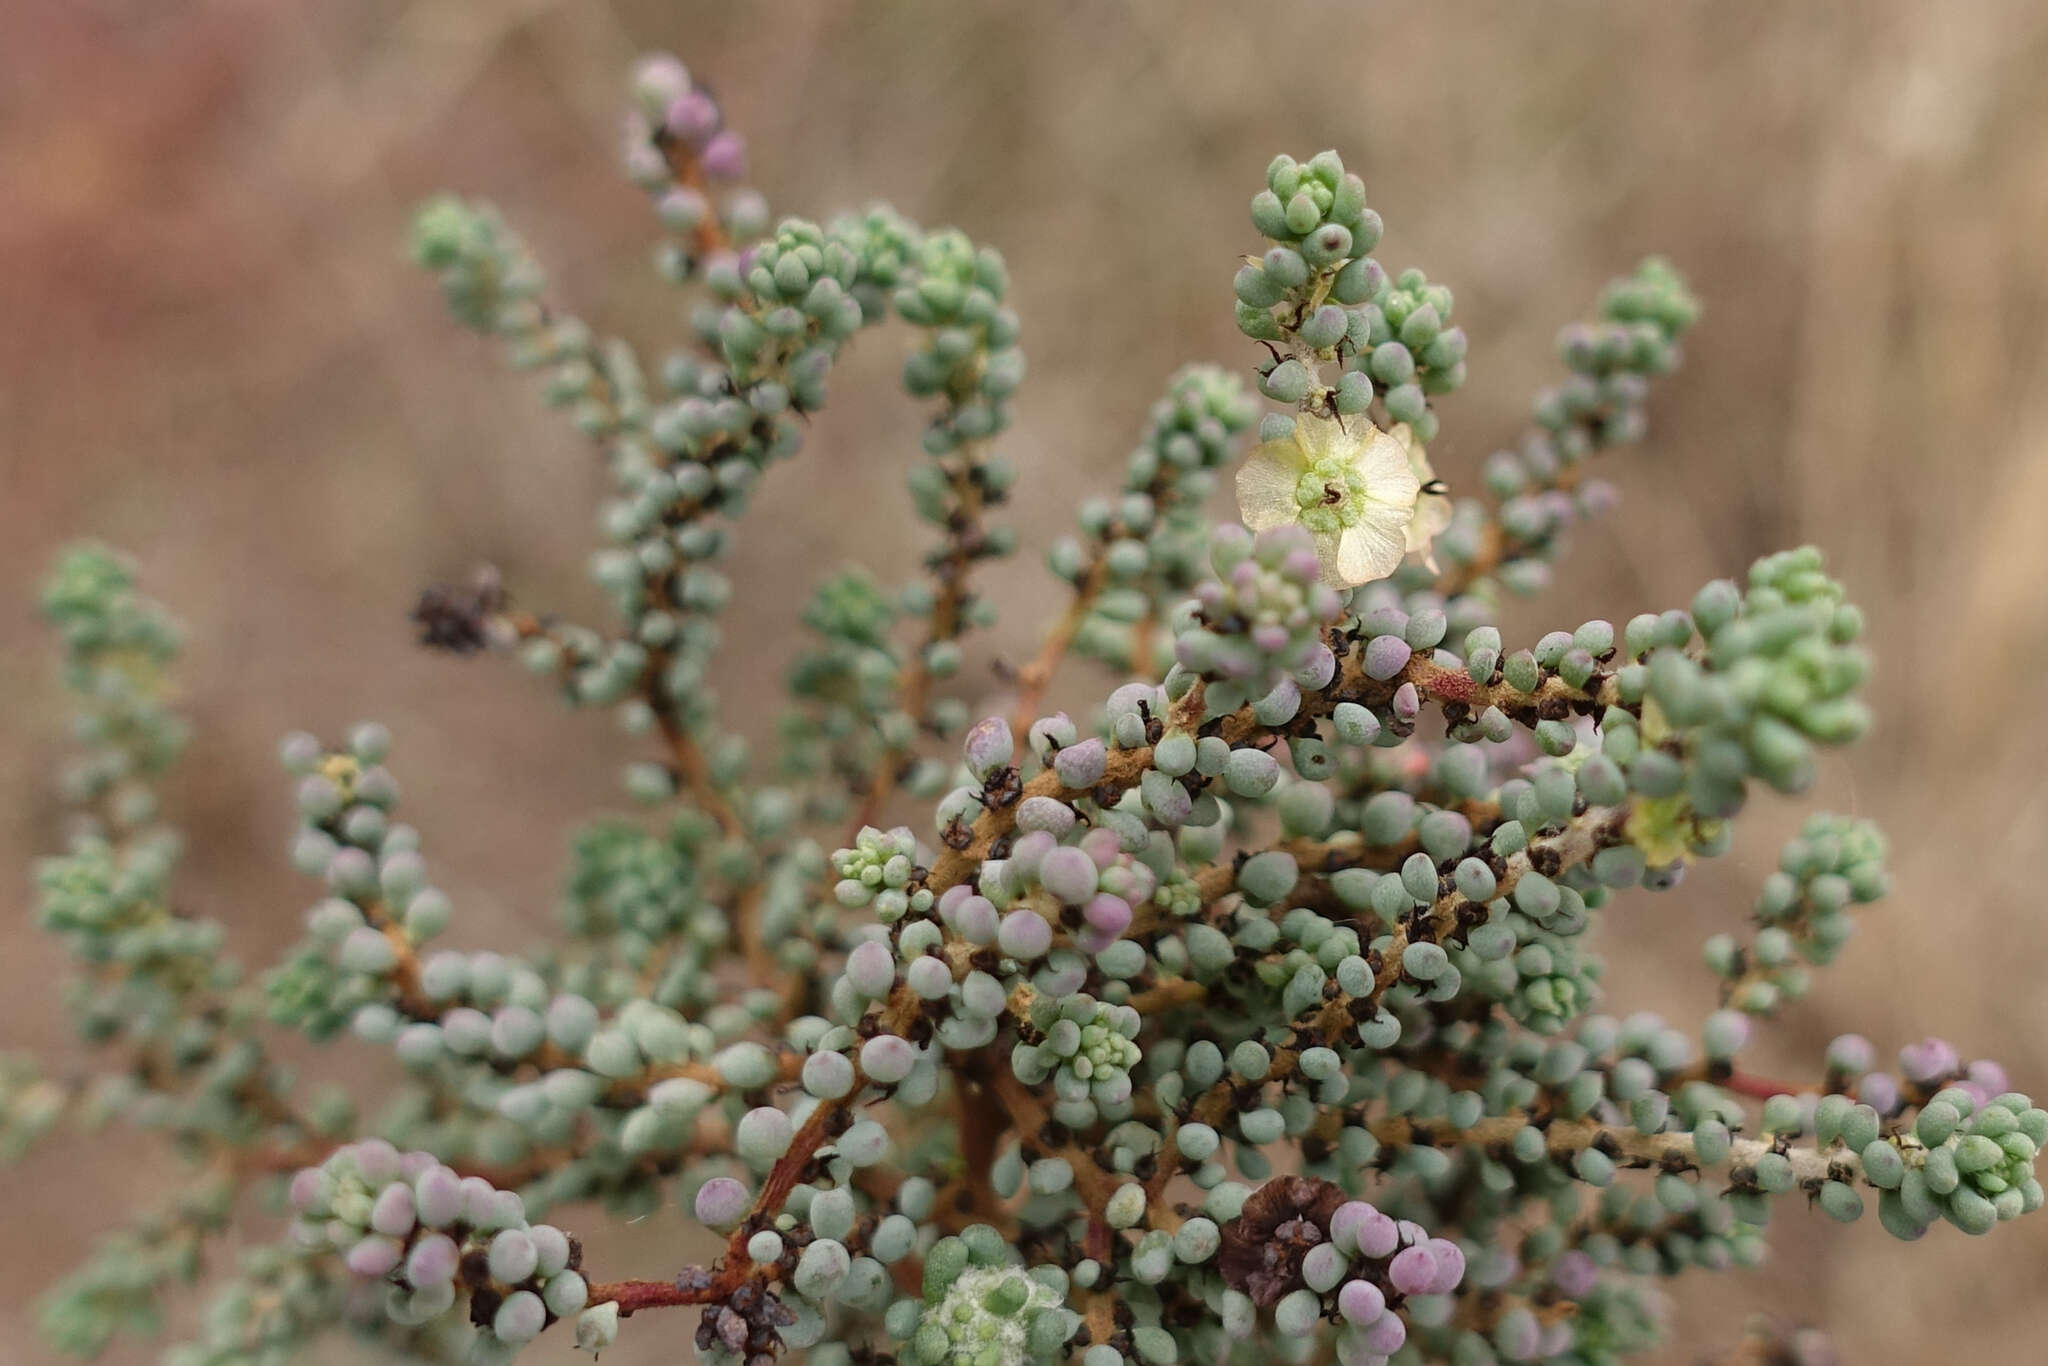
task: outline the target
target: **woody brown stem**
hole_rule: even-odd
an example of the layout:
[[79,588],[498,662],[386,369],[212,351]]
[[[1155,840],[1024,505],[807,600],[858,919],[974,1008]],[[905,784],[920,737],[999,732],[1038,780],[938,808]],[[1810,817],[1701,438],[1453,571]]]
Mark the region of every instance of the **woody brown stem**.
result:
[[700,259],[730,249],[731,242],[715,210],[711,208],[708,179],[694,149],[681,139],[670,136],[665,130],[657,132],[654,143],[662,154],[676,183],[697,192],[705,198],[707,210],[691,233],[693,251]]
[[[733,1231],[715,1272],[707,1278],[679,1278],[671,1281],[637,1280],[592,1283],[587,1303],[618,1302],[622,1317],[646,1309],[717,1303],[727,1299],[752,1277],[772,1278],[776,1270],[756,1266],[747,1255],[746,1244],[750,1235],[776,1216],[824,1143],[837,1132],[835,1126],[846,1111],[859,1102],[868,1085],[856,1062],[852,1087],[841,1098],[821,1102],[794,1135],[789,1147],[773,1164],[748,1214]],[[908,1029],[922,1009],[922,1001],[906,987],[898,987],[876,1021],[883,1032],[900,1033]]]
[[[1403,684],[1413,684],[1422,697],[1474,713],[1493,707],[1528,726],[1553,715],[1561,717],[1621,703],[1618,687],[1612,677],[1598,676],[1589,690],[1570,687],[1561,677],[1547,676],[1533,692],[1522,692],[1503,681],[1480,683],[1463,670],[1438,664],[1425,652],[1416,652],[1398,673],[1382,681],[1368,677],[1355,654],[1345,656],[1338,676],[1326,689],[1304,696],[1294,724],[1323,717],[1345,700],[1383,706]],[[932,868],[926,885],[936,892],[968,880],[988,857],[993,844],[1013,832],[1018,802],[986,808],[971,827],[969,843],[944,853]],[[1102,778],[1089,789],[1068,789],[1050,768],[1023,785],[1020,797],[1047,795],[1071,801],[1085,798],[1110,801],[1135,784],[1151,763],[1151,746],[1110,750]],[[1166,728],[1216,734],[1233,746],[1280,739],[1281,732],[1258,723],[1249,705],[1213,721],[1202,722],[1204,690],[1199,684],[1171,706]]]
[[[969,597],[969,576],[983,539],[981,520],[985,500],[975,472],[979,461],[979,445],[969,444],[946,467],[952,501],[944,544],[931,565],[938,584],[924,640],[906,663],[900,685],[898,708],[921,728],[935,682],[927,661],[933,646],[954,640],[964,631],[964,613]],[[900,780],[909,752],[906,747],[888,746],[877,763],[847,836],[849,843],[862,827],[876,823]]]
[[1007,1059],[985,1054],[975,1068],[963,1070],[956,1079],[958,1124],[963,1170],[959,1185],[966,1201],[964,1212],[992,1220],[1003,1216],[991,1180],[998,1142],[1009,1127],[1008,1117],[994,1103],[988,1078],[1007,1069]]
[[[1430,940],[1441,940],[1456,931],[1464,918],[1463,907],[1476,905],[1453,891],[1417,913],[1395,930],[1390,944],[1377,952],[1380,960],[1371,992],[1361,999],[1340,992],[1326,1002],[1306,1030],[1296,1029],[1297,1040],[1305,1033],[1323,1039],[1346,1037],[1364,1015],[1370,1015],[1385,992],[1402,979],[1404,955],[1415,934],[1426,934]],[[1554,835],[1542,837],[1507,861],[1494,895],[1507,896],[1540,859],[1553,873],[1588,862],[1598,851],[1618,841],[1630,808],[1591,808]],[[1232,1085],[1226,1079],[1202,1095],[1193,1106],[1192,1118],[1213,1126],[1223,1121],[1237,1104]],[[1301,1047],[1291,1046],[1274,1050],[1266,1080],[1283,1080],[1296,1074]]]
[[649,1309],[718,1303],[730,1297],[746,1278],[745,1263],[736,1263],[731,1271],[721,1273],[706,1284],[685,1289],[675,1281],[634,1280],[594,1283],[589,1286],[587,1303],[597,1305],[609,1302],[618,1304],[621,1318]]
[[411,1019],[429,1021],[439,1019],[440,1011],[426,994],[422,984],[420,962],[411,938],[381,899],[373,899],[359,904],[367,922],[384,937],[394,953],[393,964],[388,973],[396,989],[395,1008]]

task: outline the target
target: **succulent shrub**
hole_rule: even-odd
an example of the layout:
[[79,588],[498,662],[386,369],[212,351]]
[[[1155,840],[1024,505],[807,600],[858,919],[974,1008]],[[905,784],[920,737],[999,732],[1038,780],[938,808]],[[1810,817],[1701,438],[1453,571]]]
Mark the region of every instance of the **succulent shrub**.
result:
[[[559,939],[521,956],[466,930],[403,815],[388,732],[283,740],[299,827],[288,857],[309,882],[302,940],[273,968],[246,970],[174,890],[180,848],[155,795],[187,739],[166,680],[180,637],[119,556],[88,546],[64,555],[43,596],[77,703],[78,756],[63,778],[78,833],[36,870],[40,922],[77,960],[73,1009],[99,1070],[58,1080],[21,1055],[0,1062],[0,1150],[14,1158],[61,1121],[132,1125],[172,1144],[192,1178],[47,1293],[40,1320],[55,1344],[86,1355],[159,1323],[169,1293],[205,1273],[219,1283],[177,1366],[293,1362],[314,1336],[345,1328],[401,1360],[498,1360],[686,1329],[703,1359],[956,1366],[1285,1361],[1614,1363],[1658,1342],[1663,1279],[1758,1261],[1773,1211],[1800,1204],[1916,1240],[1943,1223],[1975,1236],[2037,1208],[2048,1113],[1940,1040],[1907,1044],[1888,1066],[1860,1036],[1837,1039],[1808,1081],[1773,1081],[1742,1065],[1753,1027],[1803,992],[1885,888],[1885,842],[1863,821],[1817,813],[1784,849],[1742,925],[1705,945],[1721,1007],[1698,1022],[1603,1014],[1597,922],[1730,848],[1748,795],[1808,787],[1819,753],[1864,731],[1862,618],[1813,548],[1788,549],[1663,609],[1512,641],[1494,623],[1503,595],[1541,590],[1572,525],[1610,503],[1595,457],[1642,437],[1653,383],[1674,369],[1697,305],[1671,266],[1646,262],[1559,336],[1562,370],[1516,447],[1441,478],[1426,453],[1467,366],[1449,288],[1379,262],[1382,222],[1335,152],[1269,165],[1233,294],[1254,375],[1190,366],[1137,421],[1121,484],[1089,498],[1048,559],[1058,585],[1043,649],[990,687],[961,678],[962,641],[991,617],[977,584],[1015,542],[998,517],[1016,476],[998,450],[1025,367],[998,253],[879,206],[825,222],[770,216],[717,105],[671,57],[636,70],[624,160],[665,232],[656,265],[684,299],[689,335],[651,357],[559,310],[530,251],[488,206],[445,197],[420,212],[414,249],[462,323],[498,339],[605,461],[614,484],[591,567],[616,616],[593,626],[527,607],[492,574],[425,593],[413,616],[426,647],[512,656],[575,707],[612,712],[637,741],[623,784],[635,806],[574,836]],[[818,583],[773,754],[749,754],[706,682],[732,588],[716,567],[769,466],[799,454],[844,347],[894,321],[904,389],[929,412],[908,485],[931,539],[919,581],[890,587],[854,571]],[[578,1235],[595,1220],[660,1214],[722,1240],[704,1265],[595,1266]],[[296,1080],[283,1037],[393,1054],[404,1080],[372,1103]],[[1114,690],[1083,714],[1042,713],[1039,700],[1067,656],[1101,664]],[[261,1198],[275,1236],[227,1248],[242,1193]],[[1818,1360],[1811,1336],[1757,1329],[1745,1351]],[[1216,485],[1235,485],[1241,519],[1213,525]]]

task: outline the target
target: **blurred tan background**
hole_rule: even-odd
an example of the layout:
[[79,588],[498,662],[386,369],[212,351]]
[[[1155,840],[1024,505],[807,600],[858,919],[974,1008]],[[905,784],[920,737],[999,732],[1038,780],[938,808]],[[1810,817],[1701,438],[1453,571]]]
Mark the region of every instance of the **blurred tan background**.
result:
[[[817,216],[884,196],[924,223],[954,222],[1007,252],[1033,371],[1005,449],[1028,476],[1011,514],[1039,546],[1120,461],[1161,381],[1183,359],[1251,362],[1228,306],[1233,256],[1250,242],[1243,208],[1271,154],[1340,147],[1389,224],[1382,258],[1452,284],[1472,342],[1470,385],[1446,404],[1436,465],[1456,482],[1517,430],[1531,390],[1552,375],[1551,332],[1646,251],[1670,254],[1708,303],[1684,372],[1654,403],[1652,441],[1608,466],[1625,512],[1582,532],[1552,595],[1515,612],[1514,636],[1686,601],[1698,582],[1789,543],[1819,541],[1870,613],[1880,725],[1870,744],[1828,763],[1816,802],[1882,819],[1896,841],[1896,887],[1837,968],[1759,1047],[1758,1061],[1808,1072],[1831,1033],[1859,1026],[1886,1049],[1934,1031],[2008,1063],[2020,1088],[2048,1092],[2048,932],[2040,918],[2048,750],[2034,685],[2048,661],[2048,10],[2037,3],[1242,5],[436,2],[17,0],[0,8],[0,792],[0,862],[18,869],[59,835],[46,777],[64,742],[50,653],[31,616],[35,580],[61,541],[88,533],[127,547],[192,628],[185,680],[198,734],[173,800],[194,841],[183,887],[259,961],[293,938],[313,891],[285,867],[289,792],[270,755],[284,730],[388,721],[408,808],[461,911],[451,943],[517,942],[549,927],[569,824],[615,798],[623,741],[599,718],[570,716],[506,664],[424,656],[404,620],[416,589],[490,559],[525,602],[598,614],[582,573],[601,473],[587,448],[485,344],[458,331],[401,255],[408,207],[438,186],[495,198],[553,267],[557,299],[640,339],[677,335],[676,299],[646,269],[650,215],[612,165],[620,87],[636,49],[671,46],[722,94],[775,208]],[[1770,1268],[1684,1284],[1669,1363],[1729,1340],[1752,1305],[1829,1325],[1851,1362],[2039,1361],[2048,1321],[2048,1215],[1974,1243],[1945,1228],[1915,1248],[1787,1206]],[[739,594],[722,679],[734,723],[766,734],[746,700],[779,683],[805,583],[852,557],[904,575],[922,545],[899,490],[921,418],[892,391],[901,338],[865,338],[800,464],[776,470],[731,563]],[[129,1205],[158,1198],[175,1169],[128,1138],[103,1138],[0,1175],[0,1363],[48,1361],[29,1329],[31,1299]],[[1667,898],[1636,897],[1609,917],[1612,1005],[1697,1017],[1711,998],[1697,943],[1741,915],[1799,810],[1761,801],[1734,853]],[[61,956],[31,930],[25,873],[0,900],[0,1039],[78,1062],[60,1017]],[[1022,658],[1053,606],[1035,553],[988,585],[1006,612],[965,677],[987,681],[989,655]],[[598,1243],[620,1275],[674,1269],[674,1215]],[[694,1324],[679,1317],[633,1325],[620,1361],[674,1360]]]

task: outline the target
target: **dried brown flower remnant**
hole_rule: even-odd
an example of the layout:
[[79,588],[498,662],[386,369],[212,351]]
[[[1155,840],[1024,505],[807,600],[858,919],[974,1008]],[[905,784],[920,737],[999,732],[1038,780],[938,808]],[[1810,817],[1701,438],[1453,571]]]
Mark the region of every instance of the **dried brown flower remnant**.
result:
[[471,654],[488,646],[487,617],[504,610],[508,600],[496,570],[487,566],[475,575],[470,585],[458,587],[435,585],[424,590],[409,618],[420,627],[420,643],[428,648],[443,649],[459,654]]
[[1267,1182],[1248,1198],[1238,1217],[1223,1226],[1219,1266],[1226,1284],[1243,1291],[1260,1307],[1271,1306],[1302,1283],[1301,1264],[1308,1250],[1328,1238],[1331,1216],[1348,1197],[1332,1182],[1306,1177],[1283,1177]]
[[783,1347],[777,1329],[796,1322],[796,1315],[757,1280],[750,1279],[742,1283],[725,1303],[706,1307],[693,1340],[699,1352],[722,1351],[744,1355],[747,1366],[770,1366]]

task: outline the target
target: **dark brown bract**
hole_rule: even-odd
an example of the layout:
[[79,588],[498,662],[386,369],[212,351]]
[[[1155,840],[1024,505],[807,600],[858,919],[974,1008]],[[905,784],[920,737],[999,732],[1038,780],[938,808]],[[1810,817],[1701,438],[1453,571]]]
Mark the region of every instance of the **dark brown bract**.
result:
[[490,644],[488,618],[506,608],[508,600],[496,570],[488,567],[479,570],[471,584],[464,586],[432,585],[423,591],[409,618],[420,628],[419,642],[426,647],[465,655],[480,651]]
[[1269,1307],[1302,1284],[1301,1264],[1309,1249],[1327,1240],[1330,1221],[1336,1209],[1348,1199],[1343,1190],[1331,1182],[1308,1177],[1283,1177],[1267,1182],[1248,1198],[1238,1217],[1223,1225],[1219,1267],[1226,1284],[1247,1294],[1259,1307]]

